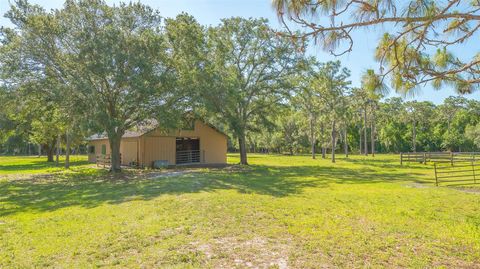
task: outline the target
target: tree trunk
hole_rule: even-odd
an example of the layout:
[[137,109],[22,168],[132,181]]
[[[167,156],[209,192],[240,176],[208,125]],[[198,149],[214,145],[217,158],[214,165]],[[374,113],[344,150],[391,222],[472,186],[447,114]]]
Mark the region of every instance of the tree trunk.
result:
[[54,143],[50,143],[52,144],[46,144],[45,147],[47,155],[47,162],[54,162],[54,152],[55,146],[54,148]]
[[332,141],[331,142],[332,147],[331,158],[332,163],[335,163],[335,158],[336,140],[336,123],[334,118],[332,121],[332,130],[331,137]]
[[111,166],[110,171],[115,173],[120,172],[121,172],[121,158],[120,151],[121,137],[123,136],[123,132],[117,132],[119,131],[115,132],[111,132],[113,133],[109,135],[109,142],[111,151],[110,154],[110,158]]
[[243,165],[248,165],[247,156],[246,145],[245,140],[245,136],[243,133],[238,139],[240,151],[240,163]]
[[376,114],[372,113],[371,126],[371,151],[372,157],[375,157],[375,122],[374,124],[375,119],[375,115]]
[[413,152],[416,152],[416,122],[414,119],[413,123],[412,134],[412,146]]
[[362,151],[362,129],[360,126],[359,131],[359,152],[361,156],[363,152]]
[[68,132],[66,132],[66,143],[65,160],[65,169],[69,169],[70,167],[70,146],[71,141],[70,140],[70,136]]
[[316,159],[315,148],[315,142],[312,142],[311,145],[311,153],[312,159]]
[[365,107],[364,112],[364,150],[365,156],[368,156],[368,145],[367,140],[368,142],[367,135],[367,110]]
[[348,159],[348,148],[347,133],[347,127],[345,127],[344,132],[343,138],[344,140],[344,149],[345,155]]
[[55,161],[57,166],[59,165],[59,161],[60,149],[60,135],[57,136],[56,145],[56,157]]
[[316,139],[314,129],[314,121],[313,116],[311,116],[310,121],[310,135],[311,147],[311,151],[312,159],[316,159],[315,150]]
[[322,122],[321,124],[321,141],[322,155],[322,159],[325,159],[326,157],[326,148],[325,148],[323,139],[324,135],[324,126]]

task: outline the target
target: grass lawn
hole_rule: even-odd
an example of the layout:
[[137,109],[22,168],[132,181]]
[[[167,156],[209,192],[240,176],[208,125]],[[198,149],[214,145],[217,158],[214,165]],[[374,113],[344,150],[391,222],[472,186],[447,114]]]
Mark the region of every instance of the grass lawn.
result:
[[[40,157],[36,157],[31,156],[27,157],[23,156],[0,156],[0,176],[5,175],[32,174],[47,173],[51,173],[63,171],[64,161],[63,155],[59,160],[59,165],[57,168],[56,163],[48,163],[45,156]],[[73,170],[83,169],[85,166],[90,165],[87,160],[87,156],[81,155],[72,155],[70,158],[72,169]]]
[[[326,160],[312,160],[306,156],[251,155],[249,167],[233,166],[223,169],[188,170],[176,172],[128,172],[118,178],[79,162],[73,172],[48,174],[41,173],[55,171],[36,159],[0,158],[0,174],[10,174],[0,179],[0,268],[56,267],[63,268],[104,267],[135,268],[141,267],[194,268],[214,267],[301,268],[336,267],[415,267],[480,268],[480,193],[447,187],[434,187],[432,167],[420,165],[399,166],[398,156],[386,155],[373,158],[356,156],[346,159],[340,157],[335,165]],[[17,173],[39,173],[18,179],[13,174]],[[238,163],[238,155],[229,155],[229,163]]]

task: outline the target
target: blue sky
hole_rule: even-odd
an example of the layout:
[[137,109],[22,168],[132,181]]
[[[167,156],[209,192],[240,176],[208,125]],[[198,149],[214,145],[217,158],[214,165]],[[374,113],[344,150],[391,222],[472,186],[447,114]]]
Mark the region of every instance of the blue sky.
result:
[[[164,17],[173,17],[182,12],[186,12],[192,15],[201,23],[205,25],[215,25],[219,23],[221,18],[225,18],[234,16],[247,17],[263,17],[269,19],[271,25],[276,28],[281,27],[274,11],[271,6],[271,0],[141,0],[141,2],[159,10]],[[373,59],[373,53],[378,40],[384,31],[382,28],[373,30],[356,32],[354,36],[355,42],[352,52],[339,58],[344,66],[350,69],[352,73],[351,81],[354,86],[359,86],[360,81],[360,77],[363,71],[370,68],[377,70],[379,65]],[[420,90],[419,94],[413,99],[422,100],[428,100],[438,104],[445,98],[451,95],[456,95],[453,90],[446,88],[436,91],[427,85]],[[30,0],[31,3],[39,4],[47,9],[58,8],[62,6],[64,0]],[[335,60],[336,58],[316,47],[311,46],[309,53],[314,55],[321,61]],[[0,13],[4,14],[9,8],[8,0],[0,0]],[[465,45],[465,49],[478,51],[478,40]],[[467,98],[472,98],[480,100],[480,95],[478,92],[470,95],[466,95]],[[9,21],[2,17],[0,20],[0,25],[5,26],[9,26]],[[119,2],[118,0],[107,0],[108,3],[114,3]],[[397,96],[393,92],[390,96]]]

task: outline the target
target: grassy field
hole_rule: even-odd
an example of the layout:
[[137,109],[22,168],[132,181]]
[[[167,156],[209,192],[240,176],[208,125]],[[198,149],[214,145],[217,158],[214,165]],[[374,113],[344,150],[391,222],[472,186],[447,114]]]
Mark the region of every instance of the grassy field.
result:
[[[475,191],[433,186],[431,167],[421,165],[399,166],[398,156],[389,156],[339,158],[335,165],[326,160],[312,160],[307,156],[250,155],[250,167],[232,166],[222,169],[209,169],[153,172],[149,171],[130,171],[116,178],[79,160],[71,173],[51,173],[57,170],[33,158],[17,159],[5,157],[0,158],[0,174],[5,174],[0,181],[0,268],[56,267],[65,268],[101,267],[138,268],[164,267],[171,268],[237,267],[276,268],[363,267],[414,267],[480,268],[480,194]],[[238,163],[238,155],[229,155],[229,163]],[[15,174],[38,173],[31,176],[16,178]]]
[[[40,157],[8,156],[0,156],[0,176],[7,175],[15,175],[24,174],[22,175],[39,174],[61,172],[63,171],[62,167],[64,166],[64,157],[62,156],[59,160],[59,166],[56,166],[56,163],[46,162],[46,157]],[[87,156],[80,155],[78,156],[74,155],[70,157],[71,160],[72,170],[76,170],[83,169],[89,164],[87,161]]]

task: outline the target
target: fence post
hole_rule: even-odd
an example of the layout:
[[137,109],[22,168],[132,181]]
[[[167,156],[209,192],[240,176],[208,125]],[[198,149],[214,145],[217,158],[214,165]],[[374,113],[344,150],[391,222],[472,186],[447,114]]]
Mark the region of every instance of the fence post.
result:
[[435,177],[435,182],[437,183],[435,183],[438,188],[438,181],[437,172],[437,168],[436,163],[434,163],[434,167]]
[[426,164],[426,152],[424,152],[423,155],[423,162],[425,166]]
[[453,165],[453,152],[450,152],[451,164],[452,167]]
[[472,167],[473,178],[474,180],[474,184],[476,184],[476,179],[475,170],[475,166],[473,160],[471,163]]
[[403,165],[403,154],[401,151],[400,156],[400,165]]

